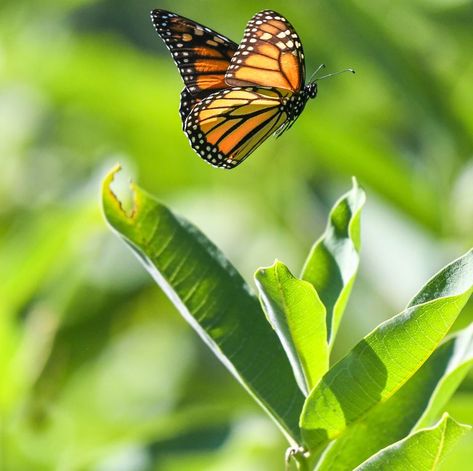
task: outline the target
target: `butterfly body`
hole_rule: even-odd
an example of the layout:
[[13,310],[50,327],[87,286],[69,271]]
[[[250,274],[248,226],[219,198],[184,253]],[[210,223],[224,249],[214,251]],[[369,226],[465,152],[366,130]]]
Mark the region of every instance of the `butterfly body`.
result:
[[198,23],[173,13],[162,10],[154,10],[151,14],[154,26],[170,51],[183,79],[185,87],[181,94],[180,113],[184,130],[193,149],[205,160],[215,166],[229,169],[237,166],[272,134],[279,136],[293,125],[302,112],[308,100],[317,94],[316,82],[305,83],[305,70],[303,49],[299,37],[290,23],[281,15],[273,11],[265,10],[255,15],[248,23],[242,40],[239,45],[222,35]]
[[278,137],[285,131],[291,127],[297,119],[302,113],[309,99],[314,99],[317,95],[317,85],[314,81],[304,86],[304,87],[301,91],[291,96],[284,105],[288,116],[288,120],[282,129],[278,130],[277,135]]

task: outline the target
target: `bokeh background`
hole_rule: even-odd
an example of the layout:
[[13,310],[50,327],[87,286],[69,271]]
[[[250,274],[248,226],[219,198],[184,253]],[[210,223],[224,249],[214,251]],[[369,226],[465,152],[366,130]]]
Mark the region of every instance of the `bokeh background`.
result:
[[[254,270],[281,258],[297,273],[312,242],[322,233],[329,208],[340,194],[349,189],[354,174],[369,195],[362,219],[363,245],[360,272],[336,346],[335,359],[340,357],[376,324],[400,311],[430,275],[471,247],[473,240],[473,4],[467,0],[404,0],[390,1],[330,0],[286,2],[239,1],[49,0],[3,0],[0,9],[0,468],[5,471],[42,470],[145,471],[219,470],[282,471],[285,443],[276,428],[204,346],[119,239],[105,225],[99,205],[99,181],[117,160],[124,165],[124,182],[130,177],[197,225],[216,242],[251,283]],[[160,7],[176,11],[239,41],[248,18],[265,7],[280,11],[295,25],[305,47],[308,73],[324,61],[329,72],[352,66],[358,72],[320,82],[318,99],[311,101],[295,126],[279,140],[270,139],[235,171],[213,169],[194,154],[182,132],[178,111],[181,81],[172,60],[149,20],[149,10]],[[470,374],[448,406],[455,419],[473,424],[473,378]],[[473,461],[473,438],[471,433],[456,449],[442,469],[467,470]],[[471,303],[456,325],[462,327],[473,319]]]

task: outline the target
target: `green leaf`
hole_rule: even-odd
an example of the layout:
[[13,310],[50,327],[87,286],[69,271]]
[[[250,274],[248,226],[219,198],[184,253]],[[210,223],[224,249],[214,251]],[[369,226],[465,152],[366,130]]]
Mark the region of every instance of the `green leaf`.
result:
[[328,352],[326,326],[326,310],[313,286],[309,283],[294,277],[283,263],[276,261],[272,267],[258,269],[255,275],[256,282],[260,293],[262,304],[270,322],[279,337],[291,364],[300,388],[306,397],[328,369],[329,356]]
[[[436,420],[467,374],[473,364],[473,324],[466,329],[456,334],[441,345],[435,353],[435,359],[439,359],[443,357],[445,364],[448,357],[449,361],[446,365],[445,373],[432,393],[427,407],[415,425],[415,429],[418,429],[429,426]],[[439,365],[434,366],[432,361],[432,370]]]
[[440,463],[446,454],[460,437],[471,430],[471,426],[460,424],[447,415],[449,414],[445,414],[436,426],[431,428],[423,429],[392,445],[384,449],[356,468],[355,471],[380,471],[384,470],[397,471],[413,470],[418,471],[432,471],[438,468]]
[[410,304],[406,310],[379,326],[354,347],[352,351],[328,372],[307,399],[301,417],[301,424],[304,440],[309,449],[314,450],[341,435],[349,425],[361,419],[377,405],[386,401],[397,392],[422,365],[428,358],[448,331],[471,294],[473,287],[473,251],[470,251],[435,275],[414,299],[423,302],[419,304]]
[[327,309],[327,332],[329,348],[332,346],[356,276],[359,262],[360,236],[360,218],[361,210],[365,201],[365,192],[359,188],[355,179],[353,179],[353,188],[336,202],[330,214],[328,224],[324,234],[313,246],[304,266],[301,277],[313,285]]
[[387,401],[376,407],[361,420],[349,426],[343,435],[334,441],[324,453],[317,466],[316,471],[342,471],[354,468],[375,453],[387,446],[407,436],[412,430],[431,425],[438,416],[466,374],[473,363],[473,325],[454,335],[441,344],[431,356],[405,385]]
[[130,246],[145,267],[177,307],[186,320],[198,333],[230,371],[278,424],[292,444],[299,441],[298,417],[303,403],[303,397],[295,381],[289,364],[276,335],[267,322],[257,299],[237,271],[209,240],[193,226],[172,212],[134,184],[134,207],[130,214],[125,213],[119,201],[110,189],[117,167],[104,179],[102,196],[104,213],[108,222]]

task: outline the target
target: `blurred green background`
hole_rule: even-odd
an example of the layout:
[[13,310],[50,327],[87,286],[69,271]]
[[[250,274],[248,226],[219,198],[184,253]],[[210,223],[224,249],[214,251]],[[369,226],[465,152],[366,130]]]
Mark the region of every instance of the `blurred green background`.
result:
[[[99,206],[99,181],[117,160],[124,165],[123,180],[131,177],[198,226],[217,243],[251,283],[253,270],[280,257],[297,273],[312,242],[323,232],[326,215],[334,200],[351,186],[350,177],[354,174],[369,195],[362,222],[363,248],[360,274],[338,340],[335,356],[339,357],[374,326],[402,309],[430,275],[473,245],[473,32],[473,4],[468,0],[328,1],[204,1],[46,0],[42,2],[3,0],[0,11],[0,470],[48,470],[141,471],[216,470],[282,471],[285,443],[277,430],[195,335],[118,238],[105,225]],[[214,169],[195,155],[182,132],[178,111],[181,80],[167,50],[150,23],[149,10],[162,7],[199,21],[238,42],[251,15],[267,7],[281,12],[294,24],[303,41],[309,73],[324,61],[329,72],[352,66],[358,73],[320,82],[318,99],[311,101],[295,126],[279,140],[270,139],[242,165],[233,171]],[[470,374],[448,407],[457,420],[473,423],[473,378]],[[466,471],[473,458],[472,433],[457,448],[442,469]],[[471,302],[458,322],[458,328],[473,319]]]

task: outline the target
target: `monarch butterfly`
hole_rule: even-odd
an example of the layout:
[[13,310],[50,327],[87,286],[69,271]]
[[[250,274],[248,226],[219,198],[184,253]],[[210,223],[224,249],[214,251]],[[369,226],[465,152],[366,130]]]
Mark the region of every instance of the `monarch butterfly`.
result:
[[[188,138],[191,146],[199,156],[214,166],[229,169],[236,167],[273,133],[279,136],[292,126],[303,110],[309,98],[315,98],[317,94],[316,79],[305,83],[305,68],[303,48],[299,37],[288,20],[274,11],[266,10],[256,14],[247,24],[240,46],[222,35],[196,22],[168,11],[156,9],[150,13],[153,25],[169,50],[179,70],[185,86],[181,93],[180,113],[184,132]],[[335,74],[330,74],[318,79],[325,78]],[[322,65],[316,71],[313,76],[321,69]]]

